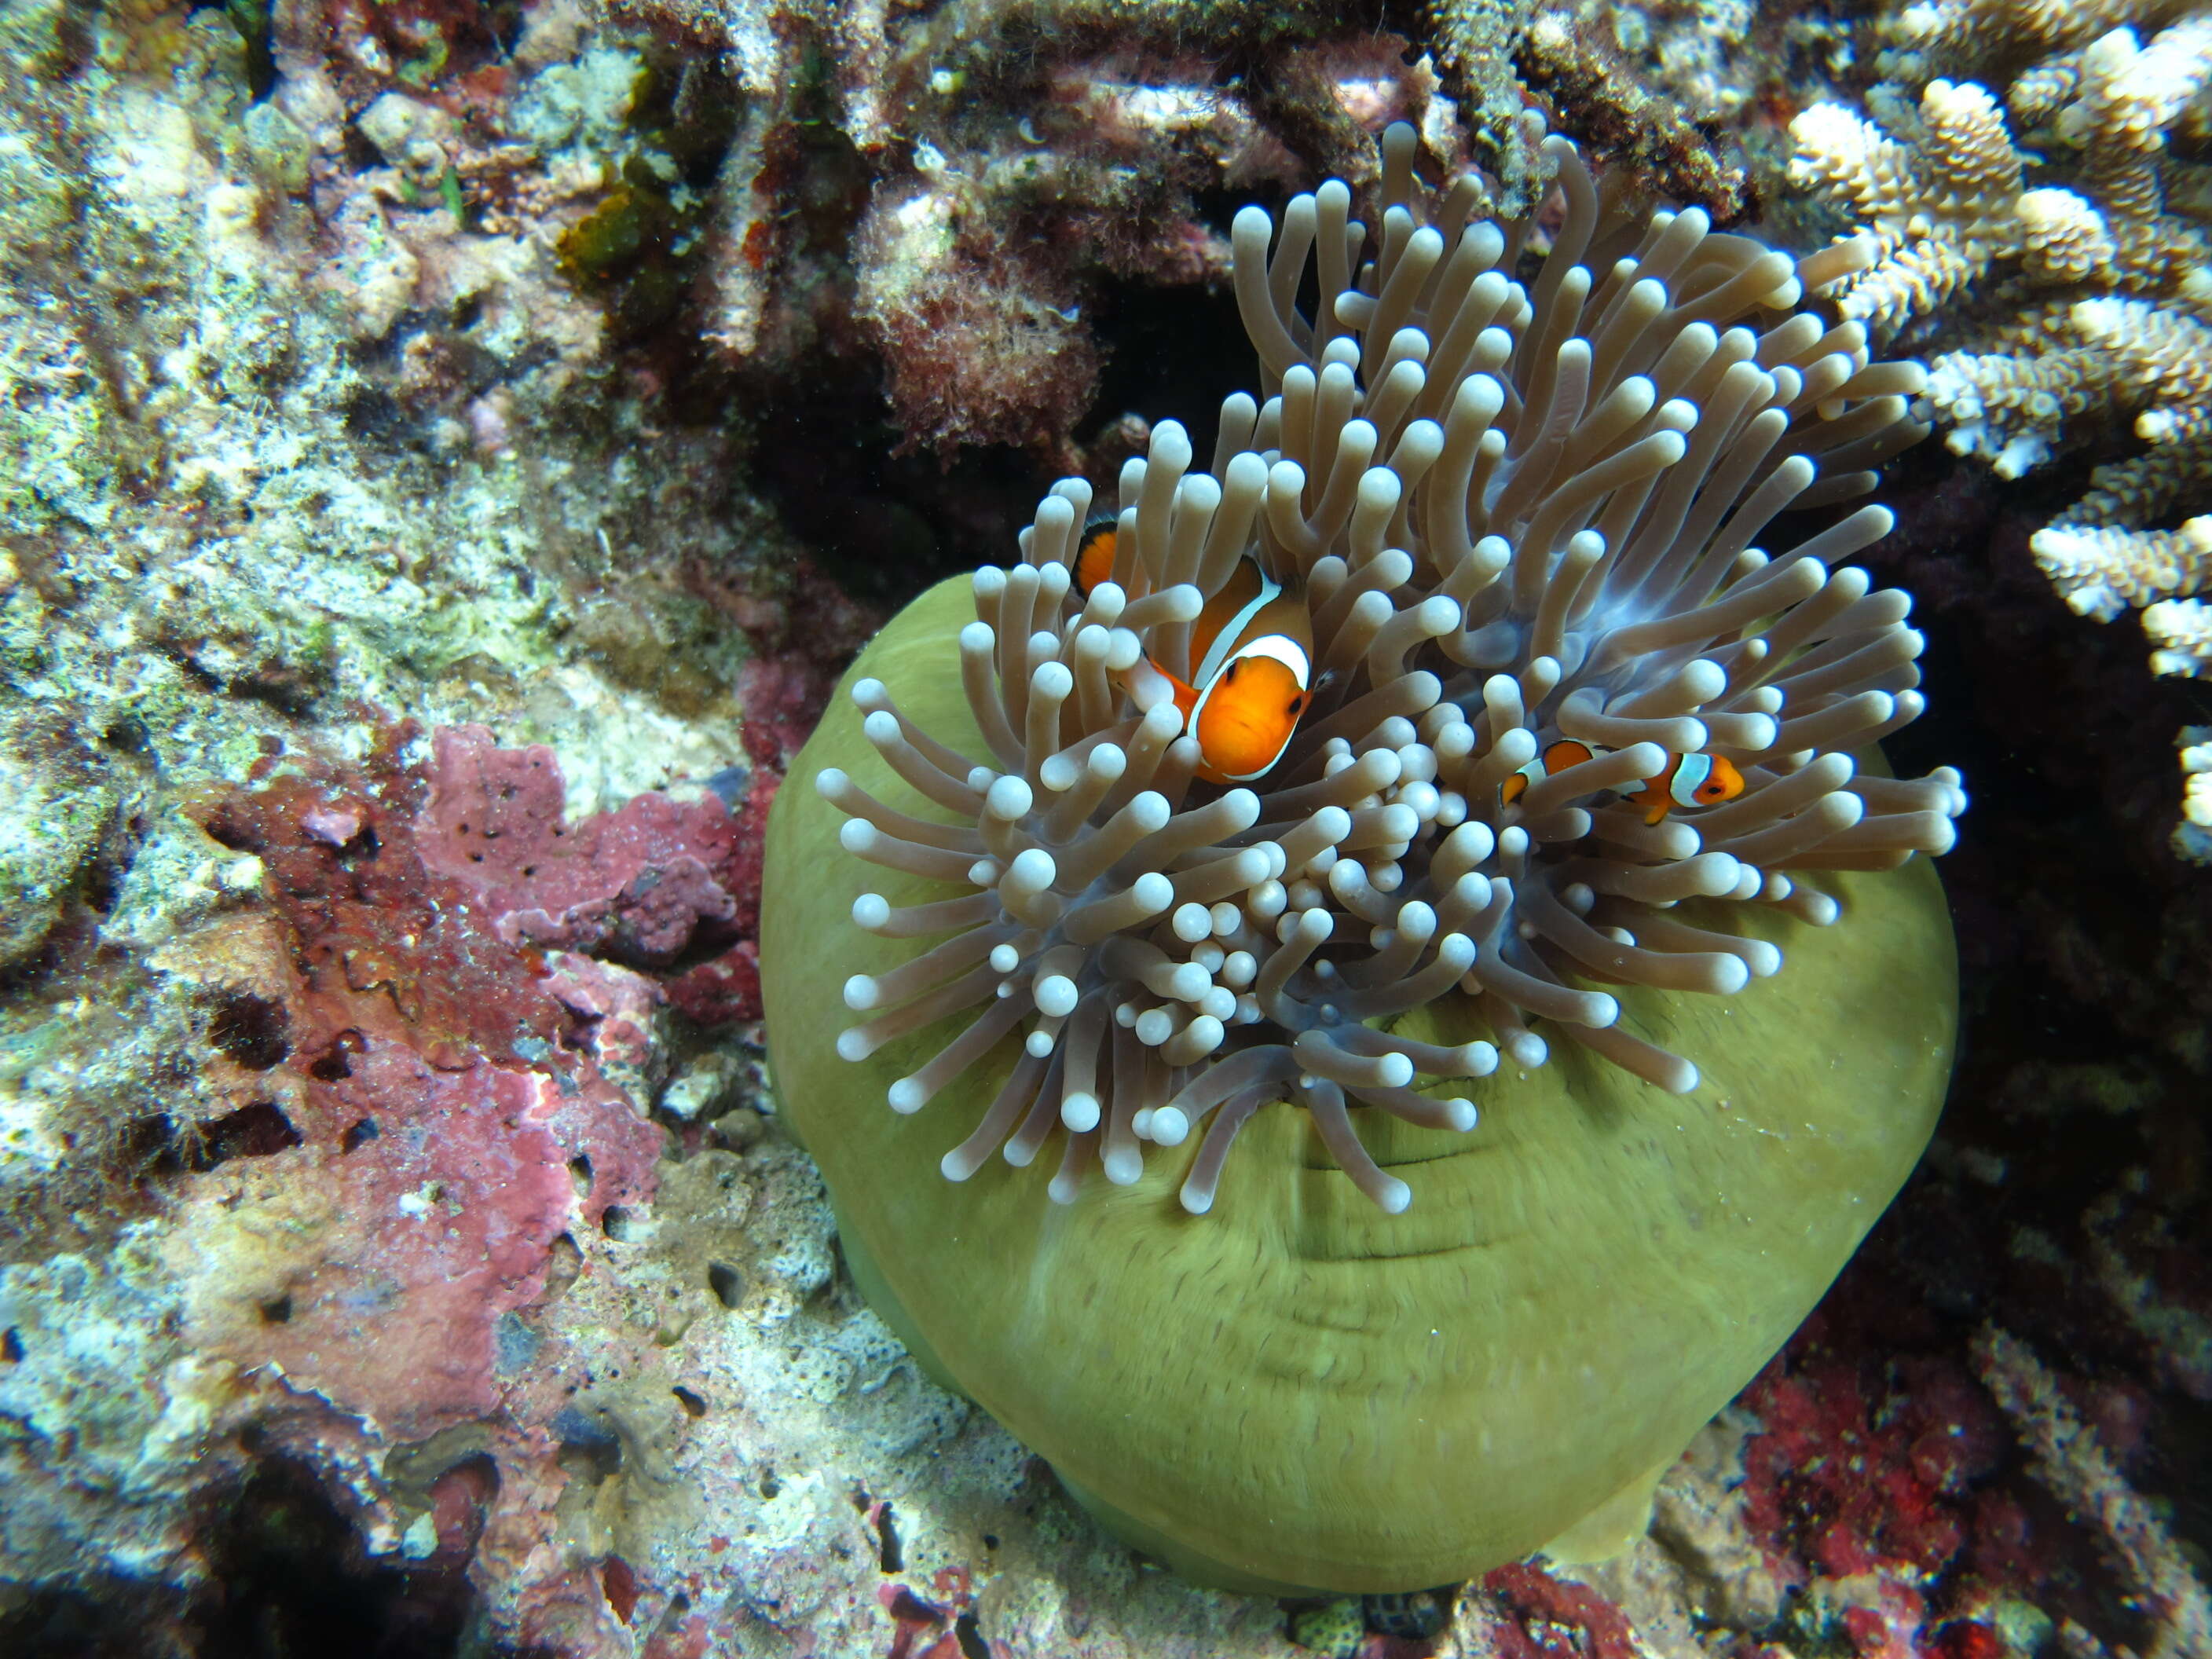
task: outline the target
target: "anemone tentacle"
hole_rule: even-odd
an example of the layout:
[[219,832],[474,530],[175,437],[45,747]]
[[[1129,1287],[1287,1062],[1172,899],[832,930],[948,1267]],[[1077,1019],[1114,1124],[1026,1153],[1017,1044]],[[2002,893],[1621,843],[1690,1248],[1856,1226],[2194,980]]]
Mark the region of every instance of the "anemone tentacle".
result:
[[[890,808],[839,770],[818,777],[854,856],[968,891],[904,910],[864,894],[854,921],[881,937],[949,937],[897,969],[848,981],[848,1059],[967,1010],[971,1022],[889,1097],[910,1112],[1018,1030],[1024,1050],[1004,1088],[941,1166],[963,1181],[995,1150],[1017,1165],[1062,1140],[1052,1196],[1072,1200],[1092,1165],[1118,1184],[1138,1178],[1145,1148],[1200,1138],[1182,1201],[1204,1212],[1240,1125],[1271,1099],[1299,1103],[1350,1179],[1387,1211],[1411,1198],[1362,1148],[1351,1113],[1364,1106],[1423,1125],[1474,1130],[1477,1102],[1414,1087],[1544,1063],[1547,1031],[1677,1093],[1697,1085],[1697,1066],[1621,1028],[1609,982],[1725,997],[1783,967],[1776,948],[1669,915],[1689,898],[1779,908],[1812,924],[1836,918],[1803,871],[1882,869],[1948,848],[1966,798],[1954,770],[1908,781],[1862,775],[1850,756],[1921,712],[1909,600],[1841,564],[1891,528],[1885,508],[1861,507],[1774,556],[1756,545],[1778,515],[1863,495],[1880,462],[1923,434],[1906,416],[1919,367],[1871,360],[1863,328],[1796,310],[1806,286],[1791,259],[1685,210],[1631,222],[1607,210],[1571,143],[1550,138],[1566,213],[1531,283],[1514,275],[1529,225],[1468,219],[1464,185],[1430,194],[1413,177],[1411,133],[1391,132],[1379,242],[1370,246],[1337,180],[1291,203],[1280,229],[1255,207],[1234,223],[1236,292],[1266,397],[1227,399],[1210,469],[1173,421],[1121,475],[1111,579],[1079,593],[1072,572],[1093,491],[1082,479],[1055,483],[1020,537],[1020,562],[978,572],[957,662],[987,753],[959,754],[907,720],[878,681],[853,690],[883,764],[949,821]],[[1246,556],[1310,605],[1316,694],[1285,751],[1265,776],[1231,788],[1205,784],[1168,677],[1189,672],[1193,623]],[[1451,1047],[1398,1040],[1372,1024],[1425,1002],[1464,994],[1496,1039]],[[1644,804],[1669,759],[1697,754],[1741,775],[1734,799],[1668,812]],[[1599,757],[1506,790],[1563,738]],[[1293,301],[1310,267],[1323,300],[1309,317]]]

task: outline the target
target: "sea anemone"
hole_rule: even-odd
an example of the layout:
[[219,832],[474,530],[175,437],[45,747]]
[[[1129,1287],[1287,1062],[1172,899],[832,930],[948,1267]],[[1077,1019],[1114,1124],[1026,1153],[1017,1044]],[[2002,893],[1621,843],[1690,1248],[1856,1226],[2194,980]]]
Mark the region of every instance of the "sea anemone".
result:
[[[1623,1029],[1617,998],[1580,980],[1726,996],[1781,967],[1774,947],[1669,915],[1690,897],[1770,906],[1825,924],[1837,910],[1799,872],[1887,868],[1948,848],[1963,797],[1950,770],[1916,782],[1867,775],[1850,755],[1921,711],[1908,599],[1836,564],[1888,532],[1888,511],[1863,507],[1775,557],[1751,545],[1777,514],[1864,494],[1875,463],[1922,434],[1905,416],[1919,367],[1869,361],[1863,327],[1790,312],[1804,289],[1795,261],[1686,212],[1610,223],[1571,145],[1553,139],[1568,214],[1532,285],[1513,280],[1522,235],[1471,216],[1472,181],[1430,199],[1413,179],[1412,129],[1386,134],[1382,246],[1365,264],[1341,182],[1293,200],[1279,237],[1258,208],[1235,221],[1236,290],[1268,396],[1228,399],[1208,471],[1173,422],[1123,471],[1113,580],[1073,595],[1070,576],[1092,492],[1081,479],[1056,484],[1022,538],[1022,563],[977,572],[959,665],[983,751],[957,751],[902,714],[893,689],[870,677],[850,689],[883,763],[957,824],[901,813],[834,767],[817,775],[850,854],[896,872],[968,886],[969,896],[906,908],[865,893],[853,921],[879,938],[950,937],[889,972],[848,979],[848,1060],[978,1004],[982,1011],[887,1095],[908,1114],[1019,1030],[1023,1057],[942,1170],[963,1181],[995,1152],[1020,1166],[1060,1137],[1053,1196],[1073,1200],[1093,1164],[1120,1185],[1139,1178],[1146,1143],[1170,1147],[1203,1128],[1181,1201],[1206,1212],[1237,1130],[1267,1102],[1297,1102],[1353,1182],[1389,1211],[1411,1196],[1364,1151],[1348,1109],[1363,1103],[1424,1126],[1472,1130],[1477,1103],[1411,1086],[1545,1062],[1543,1027],[1677,1094],[1696,1086],[1696,1065]],[[1308,596],[1320,686],[1287,754],[1250,787],[1194,786],[1200,753],[1160,673],[1189,675],[1191,623],[1247,556]],[[1718,757],[1741,775],[1741,794],[1695,817],[1657,820],[1622,798],[1683,756]],[[1472,996],[1493,1038],[1439,1047],[1380,1024],[1458,991]],[[1504,799],[1509,783],[1562,738],[1593,754]],[[1311,261],[1326,301],[1309,320],[1291,303]]]
[[[1410,130],[1385,135],[1380,235],[1371,250],[1341,183],[1235,222],[1236,291],[1261,361],[1261,396],[1228,398],[1207,470],[1173,422],[1125,471],[1110,520],[1080,480],[1055,484],[1021,540],[1021,560],[920,598],[864,652],[779,795],[769,827],[761,945],[771,1058],[786,1117],[821,1164],[854,1278],[927,1369],[987,1406],[1115,1530],[1192,1577],[1234,1588],[1394,1590],[1443,1583],[1535,1549],[1603,1550],[1638,1530],[1657,1476],[1802,1317],[1903,1181],[1930,1133],[1952,1058],[1954,957],[1931,867],[1964,802],[1955,774],[1893,780],[1874,743],[1921,712],[1906,601],[1839,563],[1887,531],[1887,511],[1839,508],[1905,443],[1917,367],[1870,362],[1863,331],[1791,309],[1852,247],[1796,262],[1686,211],[1633,221],[1602,200],[1570,144],[1548,140],[1566,207],[1544,254],[1533,225],[1478,220],[1476,185],[1419,186]],[[1219,785],[1183,707],[1196,628],[1245,560],[1303,600],[1310,627],[1310,700],[1273,764]],[[1789,553],[1752,545],[1780,512],[1811,508]],[[1073,567],[1111,526],[1111,579],[1079,580]],[[1675,793],[1701,770],[1741,787]],[[1058,1142],[1050,1180],[1022,1168]]]

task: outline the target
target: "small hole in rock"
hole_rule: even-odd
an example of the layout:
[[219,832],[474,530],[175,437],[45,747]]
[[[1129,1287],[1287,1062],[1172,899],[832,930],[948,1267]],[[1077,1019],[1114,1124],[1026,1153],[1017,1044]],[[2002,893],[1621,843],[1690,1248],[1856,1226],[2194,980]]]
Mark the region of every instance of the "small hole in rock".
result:
[[707,1403],[701,1395],[679,1385],[671,1391],[687,1414],[695,1419],[703,1417],[707,1411]]
[[351,1076],[350,1057],[365,1050],[365,1040],[357,1030],[349,1028],[337,1034],[326,1051],[307,1066],[309,1075],[319,1081],[334,1082]]
[[258,1304],[260,1316],[265,1323],[278,1324],[289,1322],[293,1314],[292,1300],[289,1293]]
[[380,1131],[374,1119],[364,1117],[353,1123],[342,1133],[340,1144],[342,1153],[351,1153],[364,1143],[379,1138]]
[[577,1196],[581,1199],[589,1197],[594,1176],[589,1157],[580,1154],[569,1160],[568,1166]]
[[744,1281],[737,1269],[728,1264],[717,1261],[709,1264],[708,1273],[709,1287],[716,1297],[726,1309],[735,1310],[742,1304],[744,1289]]
[[763,1499],[773,1500],[779,1495],[781,1489],[781,1482],[773,1473],[763,1476],[757,1486]]
[[200,1170],[210,1169],[237,1157],[267,1157],[300,1145],[303,1138],[273,1102],[257,1102],[207,1123],[191,1165]]
[[592,1485],[603,1481],[619,1471],[623,1459],[622,1440],[606,1425],[573,1404],[557,1413],[550,1426],[562,1443],[556,1461],[572,1478],[583,1478]]
[[988,1533],[982,1535],[982,1540],[986,1549],[994,1551],[1000,1547],[1000,1540],[997,1534]]
[[964,1659],[991,1659],[989,1646],[981,1634],[979,1622],[975,1614],[971,1611],[962,1613],[955,1621],[955,1635]]
[[289,1056],[289,1017],[283,1005],[246,991],[234,991],[221,998],[215,1005],[208,1029],[209,1042],[229,1059],[249,1070],[265,1073]]
[[11,1364],[21,1362],[24,1357],[25,1350],[18,1328],[10,1327],[0,1333],[0,1358]]
[[902,1570],[903,1561],[902,1548],[896,1529],[891,1505],[887,1500],[877,1513],[876,1528],[878,1538],[878,1556],[881,1571],[888,1575]]

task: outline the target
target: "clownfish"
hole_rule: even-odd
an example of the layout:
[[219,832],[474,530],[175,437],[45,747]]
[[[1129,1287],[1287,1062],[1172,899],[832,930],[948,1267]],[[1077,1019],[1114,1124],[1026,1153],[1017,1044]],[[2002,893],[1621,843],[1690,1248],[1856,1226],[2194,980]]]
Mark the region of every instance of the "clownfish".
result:
[[[1645,809],[1646,824],[1657,825],[1674,808],[1692,810],[1735,799],[1744,790],[1745,781],[1737,766],[1722,756],[1704,752],[1673,755],[1661,773],[1644,780],[1634,793],[1621,791],[1626,799]],[[1573,739],[1560,739],[1547,746],[1539,757],[1516,770],[1501,787],[1501,801],[1509,805],[1520,799],[1532,783],[1594,758],[1601,750]]]
[[1118,516],[1103,513],[1093,514],[1084,526],[1073,562],[1071,573],[1074,591],[1086,599],[1094,587],[1110,578],[1117,548]]
[[[1196,741],[1201,756],[1196,775],[1213,784],[1244,782],[1263,776],[1280,759],[1313,696],[1313,626],[1303,593],[1274,580],[1249,556],[1240,559],[1226,584],[1209,598],[1191,627],[1189,647],[1196,665],[1188,683],[1152,662],[1151,666],[1170,682],[1186,734]],[[1073,586],[1083,597],[1111,573],[1118,535],[1117,520],[1100,515],[1085,526],[1073,559]]]

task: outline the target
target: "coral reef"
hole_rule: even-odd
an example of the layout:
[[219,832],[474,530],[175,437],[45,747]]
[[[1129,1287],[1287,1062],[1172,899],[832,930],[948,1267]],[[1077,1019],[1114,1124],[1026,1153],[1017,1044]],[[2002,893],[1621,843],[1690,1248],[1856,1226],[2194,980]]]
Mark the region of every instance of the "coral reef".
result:
[[[2118,630],[2057,633],[2027,538],[2060,501],[1893,463],[1899,530],[1860,559],[1916,591],[1939,708],[1903,737],[1911,771],[1965,755],[1983,807],[1946,870],[1966,957],[1966,1066],[1936,1152],[1805,1334],[1662,1481],[1651,1533],[1613,1566],[1512,1565],[1488,1582],[1314,1607],[1197,1591],[1105,1538],[1036,1457],[928,1377],[857,1295],[815,1167],[791,1140],[758,1029],[757,830],[839,674],[879,623],[940,574],[1008,559],[1049,464],[1104,487],[1151,435],[1128,409],[1208,417],[1244,352],[1230,311],[1233,203],[1284,200],[1331,170],[1373,191],[1369,135],[1395,116],[1420,124],[1425,169],[1475,154],[1543,187],[1512,78],[1556,75],[1547,114],[1644,186],[1796,212],[1762,169],[1790,96],[1840,96],[1851,19],[1717,1],[1534,8],[1479,112],[1439,11],[1166,3],[644,4],[21,0],[0,10],[0,1609],[8,1654],[1065,1655],[1514,1654],[2012,1659],[2156,1648],[2211,1537],[2192,1480],[2212,1370],[2203,1128],[2212,912],[2162,854],[2173,750],[2207,776],[2203,714],[2143,680]],[[2124,26],[2146,47],[2188,9],[1989,3],[1889,59],[1912,95],[1870,112],[1891,132],[1933,76],[2009,86]],[[2203,116],[2168,128],[2164,218],[2192,222]],[[2079,1424],[2112,1480],[2045,1486],[2037,1459]],[[2009,131],[2101,214],[2071,146],[2035,118]],[[1975,1407],[1984,1325],[2040,1357]],[[2141,612],[2173,653],[2195,652],[2200,603],[2176,597]],[[1912,1540],[1963,1540],[1942,1561],[1869,1522],[1889,1500],[1913,1507]],[[1865,1561],[1812,1554],[1832,1506]],[[1774,1481],[1769,1435],[1824,1475]],[[1941,1456],[1951,1420],[1973,1430],[1971,1461]]]
[[2087,492],[2034,538],[2035,559],[2075,611],[2109,622],[2128,606],[2172,605],[2147,621],[2157,673],[2196,673],[2203,666],[2188,599],[2208,579],[2207,503],[2212,503],[2212,386],[2203,371],[2212,347],[2212,232],[2203,218],[2196,164],[2167,153],[2212,76],[2212,14],[2179,6],[2008,7],[1961,3],[1909,6],[1890,21],[1889,70],[1916,78],[1937,67],[1990,74],[1991,82],[1929,78],[1894,135],[1838,102],[1818,103],[1795,119],[1791,181],[1842,204],[1860,228],[1850,238],[1872,261],[1826,288],[1842,313],[1944,349],[1931,362],[1926,398],[1954,452],[1984,458],[2001,477],[2015,477],[2115,423],[2130,423],[2146,449],[2095,467]]
[[[552,3],[504,18],[444,7],[280,7],[263,64],[223,11],[19,6],[0,21],[0,234],[6,245],[0,471],[0,1644],[12,1653],[514,1650],[666,1655],[790,1640],[866,1652],[896,1628],[878,1591],[911,1582],[935,1639],[978,1616],[1081,1653],[1261,1649],[1278,1615],[1141,1575],[1087,1528],[1007,1438],[924,1382],[836,1276],[830,1219],[811,1170],[778,1127],[753,1024],[758,823],[866,609],[830,596],[746,474],[744,422],[680,416],[668,362],[646,339],[682,275],[690,109],[707,90],[655,42]],[[661,233],[609,207],[666,200]]]

